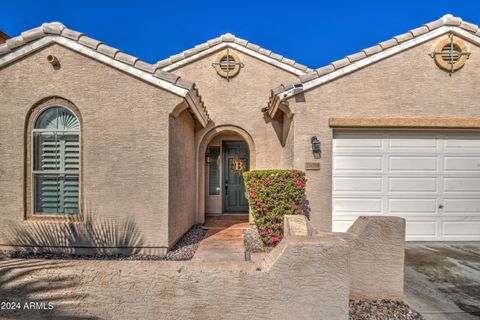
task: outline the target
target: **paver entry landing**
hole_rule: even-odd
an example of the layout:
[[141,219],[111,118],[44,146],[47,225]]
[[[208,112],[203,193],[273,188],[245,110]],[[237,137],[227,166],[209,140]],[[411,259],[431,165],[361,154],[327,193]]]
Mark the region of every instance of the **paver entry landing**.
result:
[[192,261],[245,261],[244,233],[243,230],[252,227],[248,222],[248,215],[225,215],[223,216],[206,218],[204,226],[202,226],[208,230],[204,238],[200,243]]

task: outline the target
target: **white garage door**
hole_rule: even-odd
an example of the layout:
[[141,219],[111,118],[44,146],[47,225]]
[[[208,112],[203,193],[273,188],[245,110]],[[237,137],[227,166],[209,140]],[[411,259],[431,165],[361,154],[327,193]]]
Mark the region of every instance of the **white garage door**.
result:
[[348,132],[335,132],[333,143],[333,231],[345,231],[359,215],[392,215],[406,218],[407,224],[406,231],[408,240],[430,241],[435,240],[480,240],[480,133],[426,132],[372,132],[366,131]]

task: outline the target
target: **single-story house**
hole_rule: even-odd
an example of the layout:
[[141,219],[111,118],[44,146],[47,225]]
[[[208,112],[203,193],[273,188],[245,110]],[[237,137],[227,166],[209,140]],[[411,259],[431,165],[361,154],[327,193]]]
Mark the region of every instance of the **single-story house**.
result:
[[[7,40],[0,47],[0,222],[5,230],[10,225],[82,225],[87,216],[132,220],[143,240],[139,247],[164,253],[194,224],[202,224],[206,216],[249,213],[241,170],[284,168],[295,168],[307,171],[307,213],[313,225],[321,231],[344,231],[361,215],[396,215],[407,219],[407,240],[480,240],[480,72],[480,28],[449,14],[439,19],[315,70],[230,34],[226,34],[154,64],[147,63],[56,22],[48,23]],[[19,246],[8,236],[0,236],[0,246]],[[88,247],[86,243],[70,243],[71,246]]]

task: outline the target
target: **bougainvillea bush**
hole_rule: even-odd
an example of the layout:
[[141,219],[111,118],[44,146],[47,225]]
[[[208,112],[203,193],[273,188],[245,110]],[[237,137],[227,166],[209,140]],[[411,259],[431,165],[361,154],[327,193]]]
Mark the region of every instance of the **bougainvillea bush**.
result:
[[244,178],[247,196],[253,218],[263,242],[269,246],[275,246],[283,237],[283,215],[304,215],[303,206],[306,198],[305,193],[306,180],[304,171],[294,170],[256,170],[244,173]]

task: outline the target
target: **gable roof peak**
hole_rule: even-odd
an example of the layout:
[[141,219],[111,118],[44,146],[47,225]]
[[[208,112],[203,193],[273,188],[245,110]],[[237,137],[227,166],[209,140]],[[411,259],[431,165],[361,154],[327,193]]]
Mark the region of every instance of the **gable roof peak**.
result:
[[452,14],[450,13],[448,13],[444,15],[440,18],[445,22],[454,18],[461,19],[460,17],[456,17]]
[[95,59],[108,64],[114,67],[151,83],[168,91],[185,98],[189,104],[202,125],[204,127],[209,120],[208,113],[198,91],[193,82],[187,81],[173,74],[163,70],[159,67],[142,61],[138,58],[122,52],[99,41],[91,38],[77,31],[69,29],[60,22],[51,22],[49,23],[44,23],[39,27],[25,31],[15,37],[6,39],[5,43],[0,44],[0,67],[4,66],[25,56],[29,53],[53,43],[57,43]]
[[63,28],[67,27],[61,22],[57,21],[51,21],[53,22],[45,23],[43,24],[48,24],[57,26]]
[[449,14],[444,15],[440,20],[442,20],[444,25],[459,25],[463,22],[462,18],[458,17],[455,16],[449,13]]
[[271,64],[284,69],[299,76],[304,74],[313,70],[305,66],[271,51],[263,48],[244,39],[239,38],[230,33],[226,33],[207,41],[192,48],[171,56],[165,59],[158,61],[156,65],[167,71],[171,71],[181,66],[218,50],[226,46],[232,47],[248,54],[253,55]]
[[377,61],[384,59],[392,55],[409,48],[416,44],[424,42],[448,32],[455,32],[472,41],[480,45],[480,29],[477,25],[464,21],[460,17],[456,17],[451,14],[446,14],[440,18],[404,33],[353,54],[307,73],[299,76],[297,81],[289,84],[282,84],[272,90],[267,109],[271,117],[274,116],[279,104],[284,100],[299,93],[299,90],[294,90],[294,84],[303,84],[303,90],[308,90],[339,77],[355,71]]

